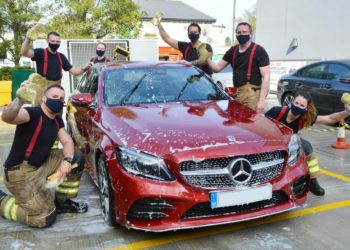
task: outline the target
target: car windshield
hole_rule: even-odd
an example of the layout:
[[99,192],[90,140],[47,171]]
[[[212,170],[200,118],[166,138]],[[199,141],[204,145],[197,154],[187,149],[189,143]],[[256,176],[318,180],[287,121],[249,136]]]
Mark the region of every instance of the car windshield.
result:
[[230,99],[222,90],[221,90],[203,73],[193,68],[165,67],[163,68],[149,67],[147,68],[120,68],[107,71],[104,75],[104,95],[105,103],[109,106],[137,104],[152,103],[160,103],[180,101],[216,100]]

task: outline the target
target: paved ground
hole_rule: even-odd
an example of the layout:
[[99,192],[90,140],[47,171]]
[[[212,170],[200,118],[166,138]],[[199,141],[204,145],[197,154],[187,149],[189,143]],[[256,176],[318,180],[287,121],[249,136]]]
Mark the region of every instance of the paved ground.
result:
[[[316,151],[323,170],[319,181],[326,189],[326,197],[316,197],[310,194],[306,204],[297,210],[281,214],[247,222],[201,229],[161,233],[149,233],[121,228],[112,228],[105,225],[100,215],[98,194],[95,187],[85,172],[83,176],[81,190],[78,198],[89,203],[89,212],[82,215],[59,215],[57,221],[52,227],[45,229],[33,229],[14,222],[8,222],[0,217],[0,249],[140,249],[270,249],[349,249],[350,239],[350,228],[348,224],[350,220],[350,150],[336,150],[329,146],[336,141],[336,133],[335,128],[324,126],[316,126],[311,130],[303,131],[303,136],[312,142]],[[0,122],[0,165],[2,166],[12,141],[14,127]],[[0,166],[0,188],[6,190],[3,183],[3,168]],[[268,96],[268,107],[276,104],[275,96]],[[350,131],[345,133],[350,139]]]

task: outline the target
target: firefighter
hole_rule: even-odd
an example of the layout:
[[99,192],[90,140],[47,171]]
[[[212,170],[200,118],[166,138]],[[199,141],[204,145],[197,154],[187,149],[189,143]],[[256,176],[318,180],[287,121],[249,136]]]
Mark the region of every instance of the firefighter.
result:
[[[63,120],[59,114],[62,110],[64,104],[65,92],[63,88],[59,85],[52,85],[47,88],[42,97],[42,103],[40,107],[22,107],[24,102],[18,97],[4,109],[2,115],[2,120],[8,123],[17,125],[13,142],[10,152],[4,164],[5,182],[6,187],[13,195],[8,195],[0,190],[0,213],[4,218],[15,221],[19,221],[32,227],[46,227],[52,225],[56,218],[56,213],[85,213],[88,209],[88,205],[84,202],[79,203],[69,199],[77,196],[80,181],[84,166],[83,155],[78,151],[74,152],[74,146],[73,141],[64,128]],[[58,173],[59,179],[65,182],[56,187],[55,195],[45,186],[47,179],[52,173]],[[50,150],[57,136],[63,146],[63,150]],[[79,165],[72,170],[72,164]]]
[[[333,124],[350,115],[350,104],[348,103],[344,104],[345,110],[340,112],[333,113],[329,115],[318,115],[317,110],[309,93],[305,92],[299,92],[294,97],[294,99],[290,106],[282,106],[284,107],[277,106],[270,109],[265,115],[278,121],[284,124],[290,128],[296,133],[303,128],[311,127],[314,123],[323,124]],[[301,142],[303,150],[307,158],[307,162],[309,169],[311,179],[310,190],[314,195],[321,196],[325,195],[325,190],[318,184],[317,178],[320,172],[318,161],[313,151],[312,145],[305,139],[301,138]]]
[[99,42],[96,46],[96,57],[91,58],[90,62],[95,63],[101,63],[110,62],[110,61],[105,55],[106,48],[106,44],[101,42]]
[[37,73],[46,78],[48,84],[60,84],[62,77],[62,69],[69,72],[75,76],[80,75],[87,71],[91,66],[90,62],[84,67],[81,68],[77,67],[73,67],[68,60],[65,55],[57,51],[60,47],[61,41],[60,35],[56,32],[49,32],[46,39],[48,46],[46,49],[42,48],[30,49],[30,42],[38,37],[33,34],[35,30],[38,26],[34,26],[31,30],[29,30],[21,48],[21,55],[32,59],[36,64]]

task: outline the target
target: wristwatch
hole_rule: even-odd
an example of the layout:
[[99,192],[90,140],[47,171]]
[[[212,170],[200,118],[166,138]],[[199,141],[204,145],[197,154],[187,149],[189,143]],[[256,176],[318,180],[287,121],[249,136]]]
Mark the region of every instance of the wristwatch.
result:
[[62,160],[66,161],[71,164],[73,163],[73,158],[71,157],[64,157],[64,159]]

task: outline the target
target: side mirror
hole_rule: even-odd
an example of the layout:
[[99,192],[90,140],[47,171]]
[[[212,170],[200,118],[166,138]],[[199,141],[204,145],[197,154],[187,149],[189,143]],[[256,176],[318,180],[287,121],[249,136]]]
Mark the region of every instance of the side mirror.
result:
[[235,97],[237,93],[237,90],[233,87],[226,87],[225,90],[226,93],[232,97]]
[[73,94],[70,98],[71,103],[76,104],[74,105],[80,106],[87,107],[91,105],[93,101],[92,95],[89,93],[81,93],[77,94]]
[[339,81],[342,82],[346,83],[350,83],[350,75],[346,74],[348,75],[340,75]]

